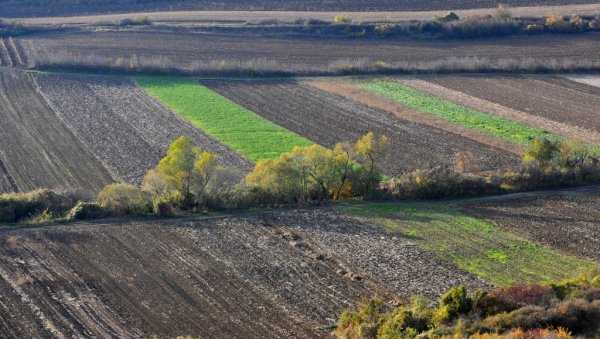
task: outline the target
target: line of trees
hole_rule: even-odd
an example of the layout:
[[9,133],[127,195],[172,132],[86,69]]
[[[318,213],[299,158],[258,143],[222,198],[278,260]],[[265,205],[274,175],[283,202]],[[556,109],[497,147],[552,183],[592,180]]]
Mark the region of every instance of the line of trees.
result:
[[368,133],[353,143],[341,142],[330,149],[317,145],[298,147],[275,158],[258,161],[253,171],[243,177],[233,169],[219,165],[217,156],[202,150],[186,137],[180,137],[171,144],[165,157],[144,176],[141,186],[119,183],[107,185],[93,201],[73,192],[61,194],[45,190],[0,195],[0,222],[43,221],[59,218],[72,220],[96,218],[108,216],[144,215],[172,216],[182,212],[317,202],[336,201],[348,199],[367,200],[400,199],[423,199],[477,196],[508,193],[529,190],[600,183],[600,163],[596,150],[578,141],[541,139],[533,140],[525,153],[522,164],[516,168],[483,174],[464,173],[466,158],[457,154],[455,167],[443,166],[410,172],[384,181],[383,169],[389,145],[388,138]]

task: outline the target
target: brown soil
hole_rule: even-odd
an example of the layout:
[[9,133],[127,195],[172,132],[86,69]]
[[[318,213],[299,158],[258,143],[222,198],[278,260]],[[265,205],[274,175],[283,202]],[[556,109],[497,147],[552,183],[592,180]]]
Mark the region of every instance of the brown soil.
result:
[[143,31],[97,31],[93,32],[67,31],[28,36],[21,39],[29,48],[30,59],[37,64],[76,63],[90,64],[99,67],[113,66],[119,57],[130,58],[134,56],[151,64],[159,69],[208,67],[214,69],[213,63],[222,62],[226,65],[239,65],[243,68],[256,69],[272,69],[297,73],[326,72],[345,63],[373,65],[377,60],[393,65],[416,65],[458,58],[476,57],[493,62],[506,58],[531,58],[538,62],[553,62],[559,59],[567,58],[580,61],[582,55],[586,55],[585,61],[596,62],[600,60],[600,35],[589,34],[571,35],[549,35],[541,39],[537,36],[519,36],[504,38],[439,41],[387,40],[363,40],[303,38],[277,38],[253,36],[232,36],[212,34],[177,33],[162,33],[155,30]]
[[533,241],[543,243],[551,246],[577,255],[589,257],[596,260],[600,260],[600,212],[598,208],[600,201],[600,196],[596,191],[587,193],[568,192],[549,194],[545,196],[525,196],[521,198],[497,201],[467,203],[460,205],[461,209],[471,215],[489,221],[502,228],[521,235]]
[[333,147],[337,142],[346,141],[353,142],[368,132],[389,136],[391,142],[389,155],[385,167],[387,174],[396,175],[416,169],[438,166],[452,166],[454,157],[457,153],[470,154],[472,159],[468,170],[474,171],[498,169],[516,164],[518,160],[516,156],[487,146],[452,133],[422,124],[400,119],[389,112],[371,107],[309,86],[291,81],[255,81],[251,82],[233,81],[224,82],[206,81],[205,84],[220,94],[275,123],[327,147]]
[[0,172],[6,172],[2,176],[9,185],[0,185],[0,192],[17,189],[23,191],[39,188],[59,189],[84,188],[95,192],[108,183],[112,182],[111,175],[86,147],[80,142],[62,122],[37,90],[30,75],[21,71],[4,69],[0,73],[0,145]]
[[[399,78],[397,81],[414,88],[467,107],[496,115],[511,120],[516,121],[568,137],[579,139],[588,143],[600,145],[600,133],[592,130],[563,123],[536,115],[511,108],[442,86],[433,82],[439,79],[437,78],[426,77],[422,79]],[[548,78],[544,81],[553,82],[562,79],[552,78]],[[531,103],[539,99],[529,97]],[[580,84],[574,83],[577,88]]]
[[600,132],[600,116],[597,111],[600,106],[600,89],[576,83],[564,78],[528,77],[500,77],[445,76],[428,78],[426,79],[431,82],[458,91],[535,116],[584,129]]
[[375,292],[385,297],[422,293],[434,298],[451,286],[464,283],[471,288],[485,287],[484,283],[419,249],[406,239],[394,237],[371,226],[329,211],[291,211],[258,217],[112,223],[81,224],[34,230],[3,231],[0,235],[0,297],[6,312],[0,312],[0,334],[4,337],[74,337],[88,336],[113,337],[168,336],[187,335],[207,337],[325,337],[343,309],[355,305],[357,299]]

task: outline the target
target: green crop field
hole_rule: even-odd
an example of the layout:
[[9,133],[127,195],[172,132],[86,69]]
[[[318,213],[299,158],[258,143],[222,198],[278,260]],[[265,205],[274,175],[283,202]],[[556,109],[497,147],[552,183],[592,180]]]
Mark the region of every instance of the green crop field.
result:
[[295,146],[306,146],[314,143],[257,115],[250,111],[238,105],[191,79],[172,77],[137,77],[136,80],[145,91],[156,98],[172,110],[178,113],[187,119],[194,125],[213,137],[227,145],[252,161],[263,159],[276,158],[282,153],[289,151]]
[[480,220],[469,216],[446,204],[414,204],[410,205],[388,204],[378,204],[376,205],[344,207],[343,212],[363,221],[373,223],[392,233],[396,233],[408,238],[420,247],[445,260],[449,260],[458,267],[481,277],[492,284],[503,286],[515,283],[547,283],[569,278],[594,268],[597,263],[565,254],[537,243],[532,242]]
[[525,145],[535,138],[546,137],[552,139],[561,139],[562,137],[538,128],[533,127],[487,113],[482,112],[462,106],[417,90],[405,85],[391,81],[374,80],[367,82],[357,82],[356,86],[383,96],[406,105],[410,107],[439,117],[468,128],[486,133],[500,139],[519,144]]

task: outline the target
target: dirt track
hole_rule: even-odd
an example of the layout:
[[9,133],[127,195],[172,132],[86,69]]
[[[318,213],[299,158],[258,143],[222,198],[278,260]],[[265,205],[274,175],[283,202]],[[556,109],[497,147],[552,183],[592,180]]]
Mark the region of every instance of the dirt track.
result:
[[597,192],[574,194],[556,192],[545,196],[530,196],[502,201],[496,201],[469,203],[458,205],[466,212],[476,217],[484,219],[512,232],[520,234],[533,241],[537,241],[574,254],[600,260],[600,213],[597,208],[600,203],[600,196]]
[[37,65],[68,64],[101,67],[114,66],[118,58],[136,58],[148,64],[160,67],[199,68],[216,68],[215,63],[260,70],[265,68],[302,74],[313,72],[327,72],[348,62],[371,65],[380,60],[391,65],[415,65],[454,58],[476,57],[493,62],[508,58],[521,59],[533,58],[537,62],[552,62],[559,59],[581,60],[581,55],[586,55],[585,62],[600,62],[600,35],[591,34],[571,35],[549,35],[541,39],[537,36],[522,36],[469,40],[434,41],[386,40],[308,39],[232,36],[208,34],[143,32],[100,32],[71,32],[67,31],[29,36],[20,40],[28,47],[28,54],[31,61]]
[[[299,19],[314,19],[326,21],[332,21],[340,12],[275,11],[169,11],[167,12],[146,12],[81,16],[24,18],[15,20],[23,24],[38,25],[89,24],[97,24],[115,22],[125,19],[143,16],[148,16],[153,23],[160,24],[232,24],[259,23],[269,20],[276,20],[280,23],[294,23]],[[437,15],[444,14],[444,10],[407,11],[359,12],[344,10],[352,18],[357,22],[387,21],[430,20]],[[600,4],[585,4],[583,5],[558,5],[552,6],[510,7],[510,12],[513,16],[522,17],[531,17],[544,16],[550,13],[557,13],[567,15],[577,14],[582,15],[592,15],[600,13]],[[487,8],[483,9],[455,10],[459,17],[467,17],[477,15],[493,15],[497,13],[497,8]]]
[[0,312],[0,334],[4,337],[47,337],[49,331],[54,337],[89,336],[93,335],[129,337],[189,335],[211,337],[323,337],[328,333],[342,309],[353,305],[360,296],[377,290],[380,295],[405,295],[421,292],[433,297],[451,286],[464,283],[473,288],[485,286],[480,280],[462,272],[424,252],[405,239],[393,237],[367,225],[329,211],[291,211],[256,217],[187,221],[162,221],[82,224],[35,230],[3,231],[0,235],[0,299],[9,312]]
[[207,86],[233,101],[286,128],[328,147],[332,147],[339,141],[354,141],[370,131],[390,137],[391,145],[386,170],[389,175],[396,175],[415,169],[447,165],[452,166],[454,157],[458,152],[471,155],[472,160],[468,170],[476,171],[502,168],[519,163],[516,156],[446,131],[397,118],[391,113],[373,108],[337,95],[325,92],[304,84],[293,82],[252,82],[231,81],[227,82],[204,82]]
[[[117,3],[96,5],[86,1],[78,1],[68,0],[59,2],[47,0],[37,0],[36,5],[31,6],[31,0],[23,0],[19,2],[3,1],[0,5],[0,13],[6,17],[66,16],[99,13],[121,13],[137,11],[200,10],[221,10],[284,11],[343,11],[347,12],[366,11],[419,11],[478,8],[497,8],[497,2],[493,0],[480,0],[476,1],[458,0],[429,0],[425,1],[411,0],[347,0],[342,2],[330,0],[324,1],[302,0],[287,1],[273,0],[237,0],[231,1],[193,0],[177,0],[160,3],[144,3],[138,0],[134,1],[121,1]],[[596,3],[592,0],[504,0],[505,4],[512,7],[521,6],[544,6],[586,4]]]
[[111,175],[93,155],[71,132],[61,121],[37,90],[30,75],[22,71],[2,69],[0,73],[0,114],[2,123],[0,125],[0,180],[0,192],[17,189],[23,191],[39,188],[59,189],[84,188],[95,192],[112,180]]

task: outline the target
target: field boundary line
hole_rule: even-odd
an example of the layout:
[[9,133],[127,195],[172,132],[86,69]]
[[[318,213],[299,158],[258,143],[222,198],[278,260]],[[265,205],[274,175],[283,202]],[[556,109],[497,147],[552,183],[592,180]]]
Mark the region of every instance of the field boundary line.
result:
[[107,171],[114,181],[119,182],[125,182],[127,181],[111,169],[96,153],[92,151],[88,144],[84,142],[81,137],[77,132],[66,120],[63,115],[63,113],[54,106],[49,99],[41,89],[39,85],[35,76],[31,74],[28,74],[36,89],[37,93],[43,98],[46,103],[52,110],[56,116],[61,122],[75,137],[79,141],[83,148],[91,154],[104,168]]
[[420,79],[414,78],[409,79],[393,79],[395,81],[435,96],[455,103],[460,105],[522,123],[530,126],[546,130],[553,133],[582,140],[591,144],[600,145],[600,133],[589,130],[579,127],[559,122],[546,118],[536,116],[514,109],[458,91]]
[[18,49],[17,44],[13,38],[9,36],[7,47],[10,53],[13,60],[13,64],[18,67],[20,66],[24,66],[24,63],[22,59]]
[[524,147],[520,145],[514,144],[465,127],[454,124],[445,120],[412,108],[381,96],[364,90],[345,82],[339,81],[320,81],[308,80],[303,83],[321,90],[340,95],[347,98],[361,103],[374,108],[384,110],[392,113],[399,118],[405,120],[419,124],[429,126],[473,140],[489,146],[509,152],[520,156],[524,154]]

